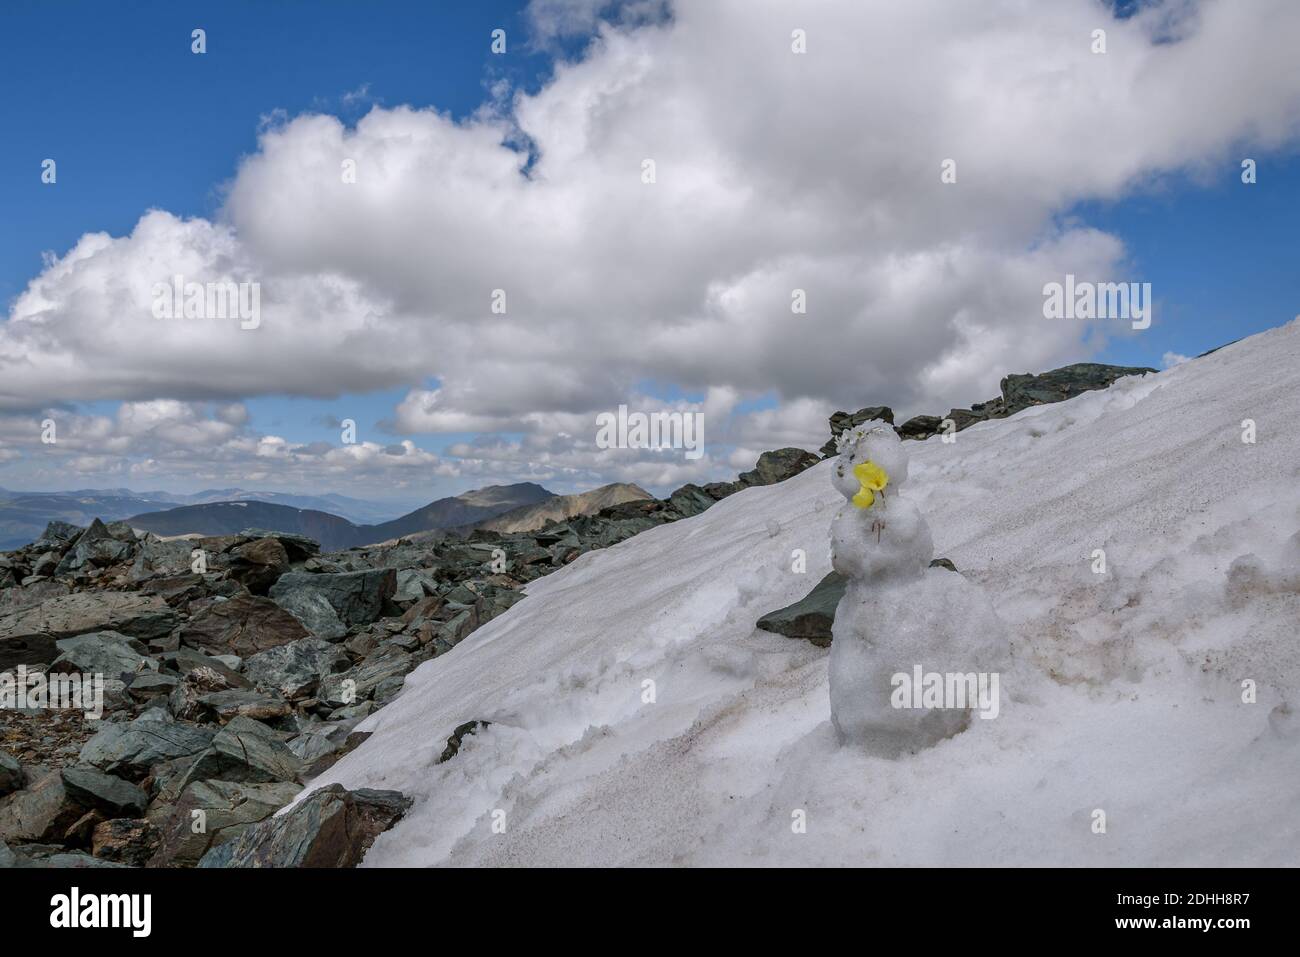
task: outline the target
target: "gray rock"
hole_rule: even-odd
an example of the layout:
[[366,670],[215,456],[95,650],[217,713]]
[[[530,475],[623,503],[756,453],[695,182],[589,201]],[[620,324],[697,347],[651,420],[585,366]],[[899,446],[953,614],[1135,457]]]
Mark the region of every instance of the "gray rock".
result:
[[6,670],[20,664],[50,663],[57,655],[56,640],[93,632],[114,631],[130,637],[146,640],[167,635],[176,624],[176,613],[160,597],[118,592],[86,592],[48,598],[35,605],[18,608],[0,615],[0,670]]
[[62,778],[64,786],[70,796],[88,808],[94,808],[108,817],[137,816],[142,815],[148,803],[148,795],[138,787],[120,778],[103,772],[93,767],[74,767],[62,770]]
[[396,589],[396,572],[392,569],[375,569],[362,571],[333,574],[316,574],[293,572],[283,575],[269,593],[275,601],[299,592],[315,592],[326,598],[340,620],[349,627],[374,622],[384,613],[386,603],[394,596]]
[[895,429],[901,438],[922,440],[938,433],[942,427],[942,420],[935,416],[925,415],[916,415]]
[[232,719],[213,739],[209,748],[202,752],[181,780],[181,789],[194,782],[214,779],[254,783],[293,782],[302,768],[302,762],[271,729],[257,721],[240,716]]
[[354,867],[361,861],[378,835],[389,829],[403,817],[413,802],[399,792],[364,789],[350,792],[336,783],[312,793],[284,814],[252,826],[234,841],[209,851],[200,862],[199,867],[327,867],[331,868]]
[[447,740],[447,745],[436,763],[441,764],[455,757],[458,753],[466,736],[475,734],[478,730],[488,728],[492,723],[485,720],[471,720],[456,727]]
[[134,537],[123,537],[120,528],[111,529],[96,518],[78,538],[72,548],[66,552],[57,567],[57,574],[64,574],[88,567],[104,567],[124,561],[130,557],[134,550]]
[[25,786],[26,782],[26,775],[18,760],[5,752],[0,750],[0,798]]
[[[139,542],[130,575],[132,581],[142,581],[156,577],[184,575],[191,572],[193,557],[194,543],[182,539],[162,541],[150,532]],[[195,581],[200,580],[200,576],[192,575]]]
[[394,648],[385,648],[348,671],[328,676],[322,679],[317,696],[322,703],[335,708],[351,705],[372,697],[379,686],[394,678],[404,678],[418,663],[411,655]]
[[148,864],[152,867],[194,866],[210,848],[224,844],[236,838],[251,826],[270,817],[293,800],[302,789],[295,783],[253,783],[212,780],[195,782],[182,792],[174,808],[160,827],[161,839]]
[[758,620],[757,627],[763,630],[793,638],[806,640],[818,647],[829,647],[832,640],[832,628],[837,606],[846,589],[847,582],[839,573],[831,571],[805,597],[790,605],[766,614]]
[[80,762],[106,772],[136,780],[145,777],[157,763],[198,754],[211,744],[214,734],[212,730],[174,721],[157,711],[150,711],[126,724],[104,723],[94,736],[83,745],[79,757]]
[[739,475],[738,483],[743,486],[764,486],[778,483],[802,472],[820,461],[817,455],[800,448],[789,447],[773,451],[766,451],[761,454],[754,469]]
[[58,771],[49,771],[25,789],[15,792],[0,800],[0,841],[23,844],[37,842],[63,843],[80,820],[85,816],[87,808],[69,794]]
[[298,700],[314,694],[324,676],[346,670],[352,663],[342,648],[316,637],[307,637],[254,655],[245,662],[243,673],[261,687],[274,690],[291,700]]
[[60,653],[50,666],[50,672],[65,673],[98,674],[127,682],[142,672],[156,670],[158,663],[139,651],[131,638],[113,631],[102,631],[58,640],[55,645]]
[[325,640],[333,641],[347,637],[348,627],[340,618],[324,593],[308,589],[299,589],[282,593],[273,598],[279,605],[294,616],[311,634]]
[[1001,380],[1001,391],[1006,416],[1032,406],[1063,401],[1088,391],[1107,388],[1116,380],[1126,376],[1153,373],[1158,370],[1147,367],[1127,367],[1093,363],[1076,363],[1038,375],[1010,374]]
[[237,717],[244,717],[263,722],[293,714],[293,707],[277,694],[248,689],[230,689],[201,695],[197,700],[200,712],[204,717],[225,724]]

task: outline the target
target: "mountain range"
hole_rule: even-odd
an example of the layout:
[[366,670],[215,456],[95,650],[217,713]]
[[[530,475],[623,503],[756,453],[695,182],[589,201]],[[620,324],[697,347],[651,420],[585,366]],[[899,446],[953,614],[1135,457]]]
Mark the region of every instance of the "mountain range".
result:
[[198,534],[208,536],[232,535],[250,527],[303,535],[318,541],[326,550],[337,550],[404,537],[419,532],[470,525],[518,508],[530,506],[554,497],[553,493],[534,483],[518,483],[512,485],[487,487],[440,499],[390,521],[373,524],[357,524],[330,512],[263,501],[227,501],[203,503],[152,511],[125,518],[131,526],[163,536]]
[[53,492],[16,491],[0,489],[0,550],[16,548],[38,537],[50,521],[63,521],[84,527],[97,517],[106,522],[183,506],[197,506],[223,502],[253,502],[296,510],[314,510],[353,525],[387,522],[403,512],[403,505],[370,501],[334,494],[314,496],[265,491],[251,491],[238,488],[214,489],[188,494],[153,491],[138,492],[124,488],[110,489],[83,489]]

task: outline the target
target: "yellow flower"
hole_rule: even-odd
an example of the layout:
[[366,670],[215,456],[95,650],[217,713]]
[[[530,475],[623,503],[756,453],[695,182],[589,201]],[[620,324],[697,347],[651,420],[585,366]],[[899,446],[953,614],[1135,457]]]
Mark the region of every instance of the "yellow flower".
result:
[[874,504],[875,498],[874,492],[882,491],[888,483],[888,475],[882,468],[872,461],[867,461],[854,466],[853,473],[860,483],[860,489],[852,498],[853,504],[860,508],[869,508]]

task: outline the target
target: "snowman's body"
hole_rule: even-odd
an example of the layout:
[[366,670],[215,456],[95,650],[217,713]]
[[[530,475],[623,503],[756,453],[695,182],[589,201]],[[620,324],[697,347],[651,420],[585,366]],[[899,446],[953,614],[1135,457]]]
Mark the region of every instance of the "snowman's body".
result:
[[[999,673],[1007,662],[1007,644],[1002,626],[983,592],[960,575],[943,568],[929,568],[934,549],[928,524],[915,506],[897,493],[907,479],[907,455],[892,428],[859,429],[857,439],[844,446],[832,480],[848,500],[831,524],[833,568],[848,579],[846,591],[837,608],[829,666],[832,720],[842,740],[864,744],[874,752],[893,755],[925,747],[962,730],[970,719],[970,708],[895,708],[894,675],[911,674],[918,665],[927,673]],[[888,485],[868,508],[853,504],[853,496],[862,489],[853,467],[871,461],[888,475]]]

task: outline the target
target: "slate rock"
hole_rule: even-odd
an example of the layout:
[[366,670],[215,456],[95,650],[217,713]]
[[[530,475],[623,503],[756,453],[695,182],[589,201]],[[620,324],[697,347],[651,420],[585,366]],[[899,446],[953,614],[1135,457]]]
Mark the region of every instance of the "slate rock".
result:
[[315,693],[323,677],[345,670],[351,666],[351,661],[341,647],[316,637],[306,637],[252,656],[244,664],[244,674],[261,687],[273,690],[293,701],[309,697]]
[[937,434],[942,429],[942,420],[935,416],[925,415],[916,415],[895,429],[901,438],[921,440]]
[[845,591],[847,580],[837,572],[831,571],[803,598],[792,604],[766,614],[757,621],[757,628],[792,638],[804,639],[819,647],[825,648],[830,646],[832,639],[832,628],[837,606]]
[[754,469],[740,474],[737,482],[743,486],[764,486],[778,483],[794,476],[819,462],[819,456],[800,448],[789,447],[777,450],[763,452],[759,457]]
[[350,791],[337,783],[313,792],[284,814],[252,826],[234,841],[209,851],[200,862],[199,867],[226,867],[333,868],[356,867],[379,835],[394,826],[405,814],[413,802],[399,792],[364,789]]
[[397,579],[395,569],[381,568],[361,571],[330,574],[317,574],[294,572],[283,575],[270,590],[270,597],[277,600],[306,592],[319,594],[326,599],[342,623],[350,627],[372,623],[382,617],[387,603],[395,595]]
[[346,637],[349,631],[348,627],[340,618],[324,592],[307,589],[299,589],[291,591],[283,591],[273,598],[280,606],[290,613],[313,635],[324,640],[333,641]]
[[254,783],[294,781],[302,768],[302,762],[288,747],[276,733],[260,722],[244,716],[236,716],[212,740],[211,745],[199,755],[181,780],[181,788],[198,781],[215,779]]
[[62,773],[63,784],[69,795],[86,807],[95,809],[110,817],[142,815],[148,803],[148,796],[142,789],[120,778],[91,767],[78,766],[64,769]]
[[[149,867],[188,867],[196,865],[210,848],[224,844],[236,838],[251,826],[270,817],[293,800],[302,789],[296,782],[254,783],[211,780],[195,782],[184,790],[166,819],[159,826],[160,840],[148,863]],[[196,828],[196,821],[201,821],[203,826]]]
[[26,775],[18,760],[5,752],[0,750],[0,798],[24,787],[26,783]]
[[279,540],[273,537],[264,537],[239,546],[230,551],[229,576],[243,584],[252,594],[265,595],[270,588],[289,567],[290,561],[288,553]]
[[162,762],[196,755],[211,745],[215,731],[172,720],[156,711],[149,711],[128,723],[103,723],[95,735],[84,744],[78,758],[80,763],[132,780],[138,780],[146,776],[154,766]]
[[1016,374],[1005,376],[1000,382],[1006,416],[1032,406],[1063,401],[1088,391],[1108,388],[1117,379],[1127,376],[1153,373],[1158,370],[1147,367],[1127,367],[1093,363],[1076,363],[1038,375]]
[[447,740],[447,745],[436,763],[440,764],[452,759],[459,751],[466,736],[474,734],[479,730],[488,728],[492,723],[485,720],[471,720],[456,727]]
[[224,725],[240,715],[262,723],[293,714],[293,706],[279,695],[250,689],[230,689],[206,694],[198,697],[197,702],[201,714]]
[[157,663],[139,650],[137,642],[117,632],[103,631],[58,640],[55,645],[60,654],[50,665],[49,672],[91,675],[98,674],[114,679],[128,681],[143,672],[157,670]]
[[0,615],[0,670],[6,670],[20,664],[50,663],[58,655],[57,640],[93,632],[114,631],[129,637],[146,640],[167,635],[177,622],[176,612],[159,597],[122,592],[85,592],[48,598],[35,605],[18,608]]
[[24,789],[15,792],[0,800],[0,841],[23,844],[37,842],[63,843],[72,827],[84,817],[88,809],[70,795],[63,782],[61,774],[57,770],[48,772]]
[[296,618],[269,598],[247,595],[213,603],[198,614],[181,630],[181,642],[211,654],[231,653],[247,658],[259,652],[306,637],[308,632]]
[[161,840],[160,831],[146,819],[115,818],[100,822],[95,828],[91,838],[92,856],[98,859],[138,867],[143,866],[155,852]]

